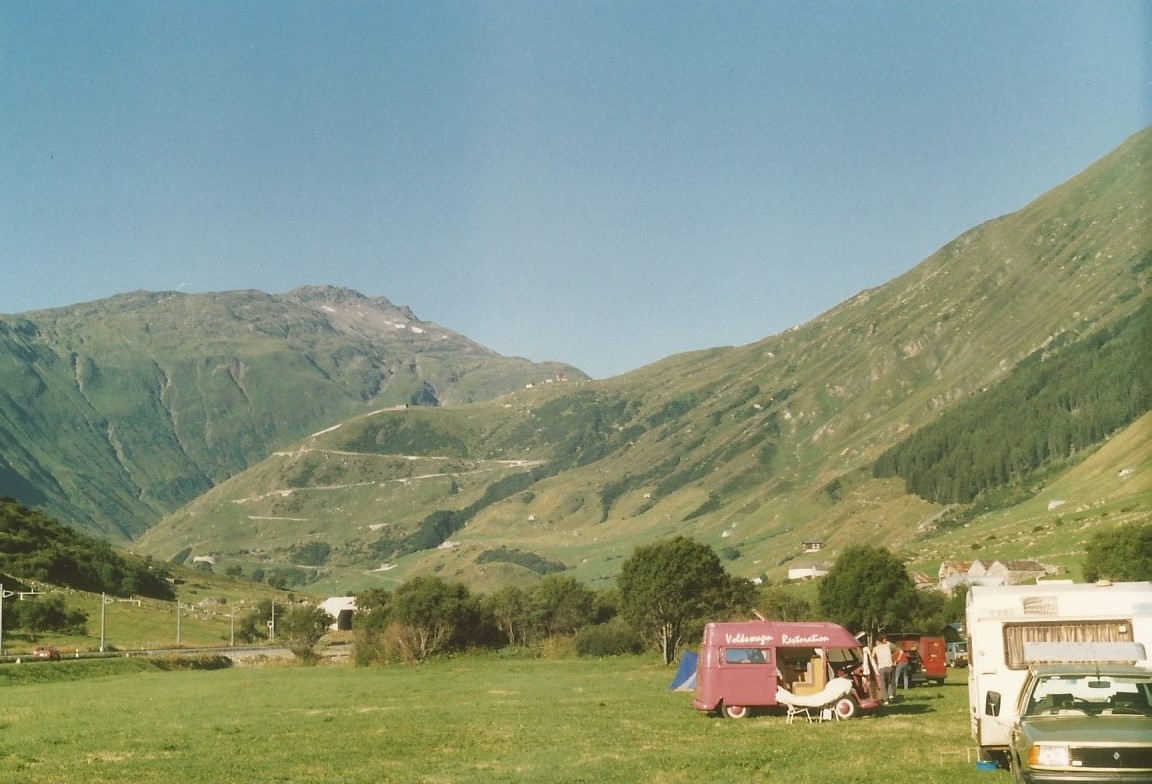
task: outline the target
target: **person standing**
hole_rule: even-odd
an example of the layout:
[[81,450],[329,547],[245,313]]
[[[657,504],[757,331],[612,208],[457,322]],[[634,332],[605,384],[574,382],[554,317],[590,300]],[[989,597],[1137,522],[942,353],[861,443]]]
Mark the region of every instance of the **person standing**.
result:
[[894,658],[893,694],[897,688],[909,689],[909,665],[910,659],[909,652],[902,646],[898,644]]
[[893,646],[887,639],[886,634],[880,634],[872,651],[872,655],[876,665],[876,669],[880,685],[880,699],[887,704],[891,702],[893,691],[893,685],[892,681],[894,665],[893,660]]
[[[877,693],[878,687],[876,679],[873,675],[876,671],[875,666],[875,662],[872,655],[872,648],[870,639],[862,644],[862,672],[867,689],[868,697],[872,699],[877,699]],[[861,638],[864,632],[856,637]]]

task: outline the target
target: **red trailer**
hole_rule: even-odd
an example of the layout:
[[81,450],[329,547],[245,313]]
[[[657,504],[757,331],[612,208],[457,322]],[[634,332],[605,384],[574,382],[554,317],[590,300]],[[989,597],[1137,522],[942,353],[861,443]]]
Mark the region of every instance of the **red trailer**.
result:
[[871,710],[879,705],[862,670],[862,657],[858,639],[835,623],[748,621],[707,624],[697,659],[696,684],[693,705],[695,709],[734,718],[747,717],[754,709],[776,707],[795,695],[807,698],[828,694],[828,706],[840,718],[850,718],[862,710]]

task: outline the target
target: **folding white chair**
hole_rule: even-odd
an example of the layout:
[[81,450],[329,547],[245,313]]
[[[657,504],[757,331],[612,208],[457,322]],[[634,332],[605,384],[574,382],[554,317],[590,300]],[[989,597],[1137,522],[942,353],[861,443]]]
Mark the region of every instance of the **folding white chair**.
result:
[[815,720],[807,706],[792,704],[787,704],[787,710],[786,723],[791,724],[799,717],[803,717],[809,724]]

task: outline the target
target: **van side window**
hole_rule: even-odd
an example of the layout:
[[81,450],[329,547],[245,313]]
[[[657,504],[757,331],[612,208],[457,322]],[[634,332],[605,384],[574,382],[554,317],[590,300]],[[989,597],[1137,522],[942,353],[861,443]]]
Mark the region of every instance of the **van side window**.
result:
[[724,650],[724,662],[727,664],[765,664],[768,660],[767,652],[763,649],[749,648],[728,648]]

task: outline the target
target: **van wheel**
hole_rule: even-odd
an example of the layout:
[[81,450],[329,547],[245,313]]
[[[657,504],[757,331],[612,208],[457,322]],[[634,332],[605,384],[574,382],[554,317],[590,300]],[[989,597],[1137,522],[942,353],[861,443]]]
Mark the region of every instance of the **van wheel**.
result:
[[749,707],[745,706],[727,705],[727,704],[723,706],[722,712],[725,717],[733,719],[740,719],[747,718],[751,712]]
[[835,704],[833,709],[836,717],[841,720],[847,720],[856,716],[858,712],[858,704],[850,697],[845,696],[839,699]]

